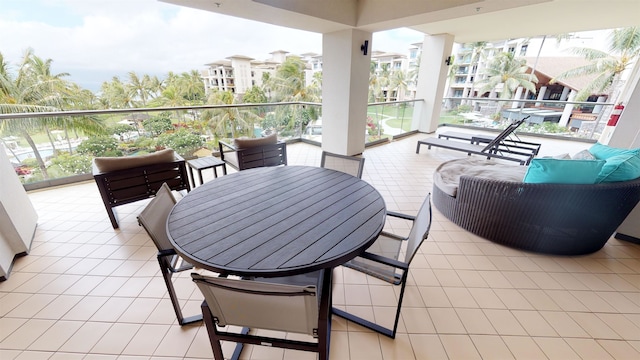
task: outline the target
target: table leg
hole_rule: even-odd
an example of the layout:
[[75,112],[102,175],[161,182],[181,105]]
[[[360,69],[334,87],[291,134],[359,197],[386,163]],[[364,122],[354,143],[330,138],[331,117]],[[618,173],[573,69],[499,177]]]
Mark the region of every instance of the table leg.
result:
[[217,171],[215,166],[213,167],[214,177],[217,178]]
[[201,169],[199,170],[198,171],[200,183],[201,186],[204,182],[203,181],[202,173],[202,170]]
[[194,177],[193,170],[191,166],[188,167],[190,176],[191,188],[194,189],[195,187],[195,182]]

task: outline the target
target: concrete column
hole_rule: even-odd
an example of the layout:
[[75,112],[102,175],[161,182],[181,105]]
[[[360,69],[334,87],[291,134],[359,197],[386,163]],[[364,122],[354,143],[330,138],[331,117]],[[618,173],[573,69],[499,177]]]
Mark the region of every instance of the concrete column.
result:
[[[547,90],[547,86],[542,86],[539,91],[537,96],[536,100],[540,101],[543,100]],[[535,107],[539,107],[543,104],[539,102],[535,102]]]
[[[608,145],[621,148],[640,148],[640,122],[637,120],[640,119],[640,71],[638,71],[636,78],[632,80],[636,82],[627,101],[623,98],[619,98],[625,107],[617,123],[612,132]],[[603,120],[607,121],[608,119]]]
[[[323,74],[322,97],[322,118],[323,126],[322,149],[329,152],[344,155],[354,155],[362,153],[364,149],[365,141],[369,76],[372,46],[372,33],[353,29],[323,34]],[[368,42],[367,55],[362,54],[361,47],[366,40]]]
[[[564,108],[563,113],[559,121],[559,126],[567,126],[568,123],[573,110],[574,106],[573,104],[566,104]],[[573,102],[575,98],[577,93],[577,92],[573,90],[571,90],[568,97],[567,101]],[[564,95],[564,90],[563,93]]]
[[[601,112],[603,108],[603,105],[595,105],[592,111],[593,114],[597,114]],[[607,98],[606,96],[599,96],[597,99],[596,103],[604,103]]]
[[449,34],[443,34],[434,36],[426,35],[423,42],[421,59],[416,97],[418,99],[424,99],[424,102],[416,102],[413,115],[412,128],[417,129],[422,132],[430,133],[435,132],[438,126],[447,77],[448,67],[445,63],[445,60],[451,53],[453,45],[454,36]]
[[566,101],[568,97],[569,93],[571,89],[570,88],[565,86],[563,89],[561,96],[559,100],[560,101]]
[[[514,100],[518,100],[521,99],[523,90],[523,86],[522,88],[521,86],[517,88],[515,93],[513,97]],[[520,107],[520,103],[514,101],[511,106],[511,108],[516,108]]]

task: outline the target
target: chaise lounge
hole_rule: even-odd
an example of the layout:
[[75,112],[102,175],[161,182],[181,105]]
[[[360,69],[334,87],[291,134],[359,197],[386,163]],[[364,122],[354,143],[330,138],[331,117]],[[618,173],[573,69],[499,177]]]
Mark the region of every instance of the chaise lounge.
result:
[[426,145],[430,150],[432,146],[453,150],[466,152],[469,155],[483,155],[488,159],[493,158],[511,161],[515,161],[523,165],[529,164],[531,160],[539,152],[539,147],[527,147],[516,144],[512,144],[508,143],[508,137],[527,119],[525,118],[512,123],[499,134],[485,145],[479,145],[481,141],[472,139],[470,143],[449,140],[448,138],[426,138],[417,142],[416,153],[419,154],[421,145]]

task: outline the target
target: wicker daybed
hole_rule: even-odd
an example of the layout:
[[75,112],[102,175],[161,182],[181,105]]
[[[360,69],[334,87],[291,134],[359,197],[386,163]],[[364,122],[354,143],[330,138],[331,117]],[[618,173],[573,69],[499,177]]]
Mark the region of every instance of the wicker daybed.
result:
[[512,247],[542,253],[566,255],[578,255],[591,253],[601,249],[635,206],[640,199],[640,178],[628,181],[594,184],[560,184],[526,183],[519,181],[496,180],[499,176],[484,177],[461,175],[454,193],[436,179],[441,166],[434,175],[434,184],[432,197],[433,205],[447,218],[464,229],[489,240]]

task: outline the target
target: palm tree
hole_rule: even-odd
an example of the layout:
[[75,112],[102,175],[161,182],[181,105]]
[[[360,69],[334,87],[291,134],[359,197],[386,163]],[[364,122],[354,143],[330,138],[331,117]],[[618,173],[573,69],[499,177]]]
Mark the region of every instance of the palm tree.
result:
[[[229,133],[231,138],[235,138],[239,135],[247,135],[252,136],[253,125],[255,121],[260,120],[260,117],[253,112],[249,108],[237,107],[223,107],[225,108],[208,109],[203,112],[201,117],[204,122],[206,122],[216,135],[226,138]],[[215,91],[209,97],[207,103],[215,105],[230,105],[237,104],[234,95],[228,91]]]
[[595,78],[586,86],[577,93],[576,97],[576,101],[582,101],[592,94],[601,94],[605,93],[609,95],[609,99],[616,102],[622,73],[633,65],[640,55],[640,28],[636,27],[629,27],[627,28],[616,29],[611,32],[609,39],[609,51],[607,52],[589,48],[573,48],[569,50],[573,53],[582,56],[588,60],[588,64],[577,68],[571,69],[558,75],[553,81],[580,76],[591,75],[595,75]]
[[[471,56],[470,67],[468,76],[468,80],[471,82],[471,86],[469,94],[469,97],[474,97],[475,87],[475,83],[478,81],[477,77],[478,71],[477,67],[480,60],[484,56],[484,52],[487,47],[488,43],[484,41],[470,43],[471,49],[470,48]],[[473,79],[470,78],[473,77]]]
[[[73,103],[72,88],[68,82],[62,79],[67,74],[50,74],[51,59],[43,60],[33,54],[33,49],[27,49],[15,76],[8,72],[8,64],[4,61],[4,57],[0,53],[0,113],[58,112]],[[30,134],[41,131],[46,131],[53,127],[63,127],[67,124],[73,126],[81,126],[89,132],[98,132],[102,130],[102,124],[94,118],[73,118],[69,120],[56,116],[38,118],[8,119],[0,122],[0,132],[19,135],[25,139],[31,148],[44,178],[48,178],[46,166],[34,141]]]
[[390,78],[388,88],[388,98],[390,97],[389,95],[392,91],[396,91],[396,100],[399,100],[400,94],[404,94],[407,91],[408,87],[407,73],[402,70],[397,70],[392,73]]
[[514,92],[518,87],[522,87],[536,94],[536,89],[535,85],[538,81],[537,76],[527,73],[528,67],[525,60],[515,58],[513,54],[504,52],[494,57],[485,70],[486,78],[479,81],[478,83],[483,85],[481,89],[482,92],[492,91],[502,84],[502,88],[500,95],[500,99],[509,99],[513,96]]
[[129,83],[125,87],[127,90],[129,97],[136,99],[140,99],[144,108],[147,104],[147,100],[150,96],[148,86],[145,82],[144,75],[141,79],[135,72],[132,71],[128,73]]

